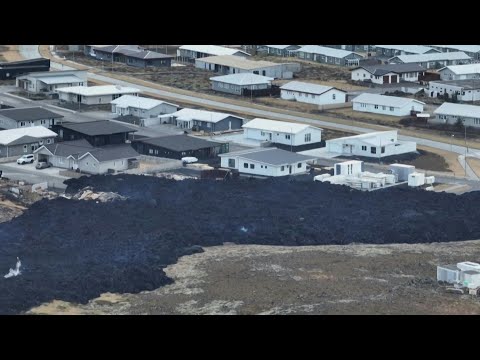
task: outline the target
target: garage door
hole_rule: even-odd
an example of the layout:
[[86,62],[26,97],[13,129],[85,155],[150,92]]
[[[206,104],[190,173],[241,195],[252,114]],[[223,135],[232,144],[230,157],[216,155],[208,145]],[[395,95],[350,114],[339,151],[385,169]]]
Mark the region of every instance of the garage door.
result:
[[389,76],[383,76],[383,81],[384,85],[386,82],[388,85],[389,81],[389,78],[390,80]]
[[397,75],[392,75],[391,78],[391,83],[396,83],[398,82],[397,77]]

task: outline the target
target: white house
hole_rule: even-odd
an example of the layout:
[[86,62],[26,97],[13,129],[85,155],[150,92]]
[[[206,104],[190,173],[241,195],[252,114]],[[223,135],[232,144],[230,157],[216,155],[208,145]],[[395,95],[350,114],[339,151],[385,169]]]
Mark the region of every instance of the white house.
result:
[[432,47],[437,49],[443,52],[455,52],[460,51],[464,52],[468,55],[475,59],[480,60],[480,45],[431,45]]
[[408,153],[416,151],[416,143],[414,142],[399,141],[398,138],[397,130],[392,130],[390,131],[374,132],[358,135],[334,139],[326,141],[326,147],[328,152],[335,153],[346,156],[360,156],[365,157],[378,158]]
[[476,63],[471,64],[450,66],[444,67],[438,70],[442,80],[446,81],[451,80],[480,79],[480,64]]
[[275,148],[258,148],[221,154],[220,155],[222,168],[237,169],[240,173],[248,175],[275,177],[281,176],[303,174],[307,173],[307,161],[313,161],[315,158]]
[[341,103],[346,103],[346,92],[331,86],[326,86],[317,84],[294,81],[292,81],[280,87],[281,91],[281,98],[287,100],[294,100],[300,102],[321,105]]
[[226,75],[213,77],[209,78],[212,83],[212,90],[227,93],[238,95],[243,95],[244,90],[258,90],[267,89],[271,88],[272,82],[274,78],[264,76],[251,73],[238,73]]
[[227,75],[228,74],[245,73],[247,72],[272,78],[289,79],[293,77],[293,74],[301,70],[300,64],[296,63],[278,63],[267,61],[255,61],[232,55],[224,55],[222,56],[215,56],[203,58],[199,58],[195,60],[195,67],[201,69],[208,70]]
[[87,105],[110,104],[111,101],[123,95],[129,94],[137,97],[141,91],[135,88],[119,86],[120,85],[101,85],[99,86],[89,86],[91,87],[83,86],[70,87],[55,89],[59,94],[59,99],[62,101]]
[[376,51],[376,56],[382,56],[391,57],[401,55],[425,54],[434,53],[439,53],[439,51],[431,47],[420,45],[375,45]]
[[416,82],[419,80],[419,75],[424,75],[425,69],[419,65],[414,63],[415,64],[390,64],[382,65],[382,64],[367,66],[360,66],[351,70],[351,79],[355,81],[368,81],[379,85],[385,84],[400,83],[401,81]]
[[459,121],[463,123],[465,126],[480,127],[480,106],[452,103],[445,102],[439,107],[434,111],[435,118],[429,119],[429,122],[435,123],[448,124],[455,124]]
[[322,129],[310,125],[256,118],[241,126],[244,128],[244,138],[286,145],[293,147],[301,146],[309,144],[316,144],[321,142],[321,137]]
[[251,55],[241,50],[215,45],[181,45],[177,50],[177,55],[180,59],[188,61],[192,61],[196,59],[201,58],[215,56],[229,55],[243,57],[248,57]]
[[265,51],[268,55],[281,56],[294,56],[294,51],[300,48],[300,46],[298,45],[263,45],[259,47],[259,50],[261,50]]
[[407,116],[411,114],[411,111],[419,112],[423,112],[423,107],[426,103],[410,98],[389,96],[367,93],[363,93],[352,100],[354,111],[367,112],[386,115],[397,116]]
[[244,119],[234,115],[225,113],[208,111],[196,109],[184,108],[174,113],[170,114],[170,122],[182,129],[194,129],[199,131],[216,132],[241,129]]
[[393,64],[406,63],[415,63],[427,69],[439,69],[445,66],[453,65],[468,64],[471,62],[472,58],[463,52],[451,52],[447,53],[430,53],[414,55],[402,55],[393,57],[389,59],[389,63]]
[[361,59],[363,59],[363,56],[357,53],[350,51],[315,45],[306,45],[294,51],[294,52],[298,58],[323,63],[341,66],[358,66]]
[[32,127],[19,128],[0,131],[0,158],[17,156],[31,153],[39,147],[45,144],[53,144],[58,134],[42,126],[34,126]]
[[159,115],[173,113],[177,111],[179,106],[174,104],[169,103],[155,99],[137,96],[128,95],[124,95],[112,101],[111,100],[112,108],[112,113],[122,116],[129,115],[145,118],[155,117]]
[[58,88],[78,86],[87,86],[87,71],[77,70],[73,70],[69,71],[36,72],[30,73],[16,78],[16,86],[29,92],[36,93],[52,93]]
[[430,81],[428,88],[426,91],[427,95],[431,97],[444,96],[446,93],[450,99],[456,96],[457,100],[464,101],[476,101],[480,100],[480,80],[470,79],[472,80],[463,80],[441,81]]

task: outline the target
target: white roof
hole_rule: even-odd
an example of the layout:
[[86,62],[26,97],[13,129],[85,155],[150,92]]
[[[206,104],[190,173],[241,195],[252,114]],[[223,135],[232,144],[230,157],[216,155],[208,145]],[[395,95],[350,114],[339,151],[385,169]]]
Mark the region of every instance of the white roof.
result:
[[480,45],[431,45],[433,46],[443,48],[453,49],[455,50],[467,52],[480,52]]
[[351,136],[332,139],[331,140],[327,140],[327,142],[331,142],[342,141],[353,139],[359,140],[363,142],[369,143],[373,145],[378,145],[381,143],[380,138],[381,140],[383,134],[383,139],[388,136],[388,137],[393,136],[394,139],[397,139],[398,130],[390,130],[388,131],[381,131],[373,132],[357,135]]
[[352,54],[356,54],[360,56],[362,56],[358,54],[353,52],[340,49],[338,49],[326,47],[315,45],[306,45],[294,51],[300,52],[311,53],[312,53],[324,55],[333,57],[338,58],[343,58]]
[[250,56],[249,54],[245,52],[238,49],[229,48],[216,45],[183,45],[178,48],[180,49],[209,54],[213,56],[228,55],[233,55],[239,52],[240,52],[246,55]]
[[309,128],[315,128],[321,130],[321,129],[310,125],[304,124],[281,121],[270,120],[268,119],[256,118],[251,120],[242,126],[244,128],[248,128],[261,130],[272,131],[276,131],[284,133],[293,134],[299,133]]
[[327,86],[323,85],[310,83],[294,81],[292,81],[287,83],[280,87],[283,90],[296,91],[305,93],[316,94],[320,95],[330,90],[335,89],[343,92],[345,91],[341,90],[335,88],[331,86]]
[[36,138],[55,137],[58,135],[56,133],[42,126],[35,126],[31,127],[19,128],[13,129],[0,131],[0,144],[7,145],[16,140],[24,136],[28,136]]
[[472,58],[463,52],[441,52],[439,53],[424,54],[410,55],[404,55],[396,56],[390,59],[391,60],[397,58],[404,63],[428,62],[429,61],[453,60],[467,60]]
[[232,74],[228,75],[211,77],[210,80],[215,81],[231,84],[238,85],[246,85],[265,84],[269,84],[275,79],[273,78],[259,75],[251,73],[238,73],[236,74]]
[[375,45],[375,47],[379,48],[392,49],[401,51],[410,52],[416,54],[423,54],[431,50],[435,50],[433,48],[421,45]]
[[451,115],[465,117],[480,118],[480,106],[468,105],[464,104],[450,103],[445,102],[433,112],[436,114]]
[[402,107],[409,104],[409,103],[414,102],[424,105],[426,104],[415,99],[400,97],[388,96],[376,94],[367,93],[363,93],[352,100],[353,103],[363,103],[383,106],[396,107]]
[[260,60],[256,61],[250,60],[245,58],[232,55],[224,55],[222,56],[213,56],[201,58],[196,58],[196,63],[202,62],[204,63],[217,64],[219,65],[233,67],[245,70],[252,70],[270,67],[282,66],[282,64],[273,62]]
[[472,74],[476,74],[480,73],[480,64],[476,63],[472,64],[458,65],[447,66],[440,69],[437,71],[439,72],[444,70],[447,69],[453,72],[454,74],[459,75]]
[[149,110],[155,107],[165,103],[174,106],[178,107],[178,105],[173,104],[162,101],[155,99],[137,96],[128,95],[124,95],[110,102],[122,108],[126,108],[129,107],[142,109]]
[[192,120],[196,120],[209,122],[216,123],[228,117],[232,116],[243,120],[244,119],[230,114],[224,113],[201,110],[195,109],[185,108],[169,115],[176,117],[179,120],[189,121]]
[[47,77],[41,78],[43,77],[37,77],[38,80],[44,83],[49,85],[52,84],[56,84],[77,83],[86,81],[74,75],[62,75],[64,76]]
[[57,93],[58,92],[70,93],[85,96],[96,96],[116,94],[120,94],[137,93],[142,92],[138,89],[129,87],[125,87],[117,85],[102,85],[100,86],[89,86],[91,87],[83,86],[67,87],[56,89]]

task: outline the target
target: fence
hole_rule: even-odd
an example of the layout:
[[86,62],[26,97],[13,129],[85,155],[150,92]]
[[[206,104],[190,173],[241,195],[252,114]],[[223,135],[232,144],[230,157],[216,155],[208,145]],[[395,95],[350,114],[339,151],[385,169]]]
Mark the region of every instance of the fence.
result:
[[254,90],[248,89],[242,89],[242,96],[251,97],[255,97],[276,96],[280,96],[281,91],[279,86],[273,85],[269,88],[265,89],[258,89]]
[[318,106],[318,110],[322,111],[325,110],[334,109],[347,108],[352,107],[352,103],[350,102],[346,102],[344,103],[330,104],[320,105]]

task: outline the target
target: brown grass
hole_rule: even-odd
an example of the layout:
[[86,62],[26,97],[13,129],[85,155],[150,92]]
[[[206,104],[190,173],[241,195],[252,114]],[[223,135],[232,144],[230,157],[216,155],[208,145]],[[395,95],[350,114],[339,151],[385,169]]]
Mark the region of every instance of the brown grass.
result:
[[480,177],[480,159],[476,158],[467,157],[467,164],[469,165],[476,175]]
[[18,49],[18,45],[3,45],[1,51],[1,55],[4,60],[5,61],[9,62],[23,60],[23,57],[19,54]]
[[371,121],[383,123],[388,124],[399,124],[399,121],[402,117],[391,116],[371,113],[355,111],[351,108],[345,108],[341,109],[337,109],[327,110],[326,112],[343,116],[360,120]]
[[445,160],[448,165],[448,168],[450,172],[457,176],[464,176],[465,172],[463,168],[458,161],[458,155],[455,153],[434,148],[423,146],[418,146],[417,148],[421,150],[423,150],[442,156]]

